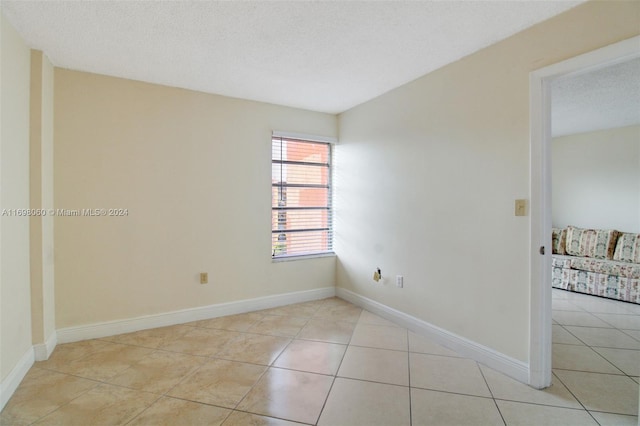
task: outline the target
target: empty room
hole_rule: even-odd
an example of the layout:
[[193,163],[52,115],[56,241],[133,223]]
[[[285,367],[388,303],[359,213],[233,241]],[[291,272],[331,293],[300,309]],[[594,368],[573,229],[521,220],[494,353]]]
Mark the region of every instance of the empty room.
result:
[[[0,212],[0,424],[5,425],[192,425],[637,425],[640,381],[640,108],[640,1],[21,1],[1,0]],[[626,83],[610,88],[628,103],[593,101],[623,75]],[[608,115],[577,108],[577,100],[587,100]],[[590,124],[571,127],[572,116]]]

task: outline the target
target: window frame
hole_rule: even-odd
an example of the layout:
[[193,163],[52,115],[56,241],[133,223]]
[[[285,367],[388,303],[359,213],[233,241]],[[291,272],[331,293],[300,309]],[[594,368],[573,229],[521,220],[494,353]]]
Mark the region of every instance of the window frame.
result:
[[[272,177],[271,190],[272,201],[271,206],[271,247],[272,261],[276,262],[307,258],[335,256],[333,249],[334,237],[333,227],[334,215],[333,198],[334,194],[333,181],[333,171],[334,155],[333,144],[337,141],[333,138],[324,137],[273,131],[271,139],[271,173]],[[278,188],[278,193],[289,188],[327,188],[326,206],[293,207],[297,210],[327,210],[327,228],[316,228],[310,227],[283,232],[283,226],[280,212],[285,211],[284,206],[276,205],[273,194],[274,188]],[[320,250],[288,254],[277,254],[274,242],[274,234],[294,234],[314,231],[327,232],[327,241],[326,250]],[[326,145],[327,151],[327,163],[309,163],[302,161],[286,160],[274,158],[274,143],[282,143],[286,141]],[[327,185],[309,184],[293,184],[283,185],[282,181],[273,181],[275,164],[281,165],[286,164],[313,167],[326,167],[327,173]],[[278,220],[274,222],[274,211],[278,211]]]

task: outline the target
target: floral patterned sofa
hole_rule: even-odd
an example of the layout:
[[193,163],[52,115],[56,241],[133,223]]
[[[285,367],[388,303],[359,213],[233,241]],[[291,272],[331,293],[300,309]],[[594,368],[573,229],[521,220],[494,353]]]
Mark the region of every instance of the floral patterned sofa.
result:
[[554,228],[552,238],[552,287],[640,304],[640,234],[625,233],[614,230],[585,229],[571,226],[564,229]]

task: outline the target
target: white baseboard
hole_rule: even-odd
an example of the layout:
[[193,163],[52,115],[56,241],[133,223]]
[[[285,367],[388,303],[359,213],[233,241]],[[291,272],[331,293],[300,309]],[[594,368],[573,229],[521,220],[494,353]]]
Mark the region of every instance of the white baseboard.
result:
[[367,310],[401,325],[434,341],[464,356],[475,360],[491,368],[509,376],[523,383],[528,384],[529,376],[529,366],[525,363],[498,352],[492,349],[455,334],[417,318],[343,288],[336,288],[336,295]]
[[29,348],[20,359],[11,371],[1,383],[0,381],[0,411],[2,410],[20,384],[31,367],[34,363],[34,351],[32,347]]
[[272,308],[289,304],[298,303],[326,298],[335,296],[335,287],[327,287],[317,289],[281,294],[187,309],[176,311],[121,320],[65,328],[57,330],[57,342],[66,343],[102,337],[148,329],[185,323],[200,320]]
[[57,344],[57,335],[54,330],[45,342],[41,344],[37,344],[33,346],[34,351],[35,361],[42,361],[47,360],[55,348]]

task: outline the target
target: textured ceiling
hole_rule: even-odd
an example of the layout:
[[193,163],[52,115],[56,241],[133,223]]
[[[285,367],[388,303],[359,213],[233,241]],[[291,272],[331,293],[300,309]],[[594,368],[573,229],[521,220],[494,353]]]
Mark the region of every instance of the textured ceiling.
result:
[[5,15],[31,47],[44,51],[55,66],[260,101],[332,113],[342,112],[579,4],[583,1],[313,1],[172,1],[17,1],[1,0],[0,4]]
[[556,80],[552,84],[552,136],[560,136],[572,134],[640,124],[640,58],[574,76],[570,76]]

